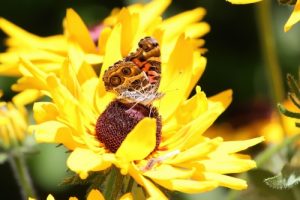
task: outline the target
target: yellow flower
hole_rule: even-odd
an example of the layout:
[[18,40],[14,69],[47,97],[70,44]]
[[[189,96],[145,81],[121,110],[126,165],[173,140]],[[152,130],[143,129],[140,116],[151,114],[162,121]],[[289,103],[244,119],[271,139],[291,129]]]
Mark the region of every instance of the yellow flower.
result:
[[[0,54],[0,74],[16,76],[24,75],[19,60],[19,55],[24,56],[46,73],[52,72],[59,74],[61,64],[66,56],[72,57],[71,61],[78,60],[72,64],[78,74],[83,67],[81,61],[91,64],[96,68],[110,64],[111,60],[116,60],[126,55],[135,48],[135,44],[143,37],[147,35],[153,35],[162,39],[161,40],[169,44],[164,46],[165,48],[174,45],[174,40],[181,32],[185,32],[186,36],[193,38],[199,38],[206,34],[210,28],[208,24],[204,22],[198,22],[205,14],[204,8],[199,8],[179,14],[168,19],[164,20],[160,16],[172,1],[169,0],[156,0],[144,5],[136,4],[120,9],[114,9],[109,17],[103,20],[101,24],[101,30],[97,41],[93,41],[93,33],[89,30],[80,17],[74,10],[68,8],[64,24],[64,34],[46,37],[40,37],[32,34],[20,28],[8,21],[2,18],[0,20],[0,27],[9,37],[6,43],[9,46],[7,52]],[[33,101],[42,95],[36,88],[38,87],[31,82],[31,77],[25,76],[12,89],[23,92],[14,98],[15,102],[27,104]],[[115,45],[116,42],[121,51],[112,56],[106,58],[107,46]],[[121,29],[123,36],[117,41],[113,41],[109,40],[115,29]],[[198,47],[200,52],[206,51],[201,47],[205,44],[203,39],[194,39],[194,45]],[[170,55],[168,49],[165,49],[164,59]],[[160,33],[165,30],[171,30],[162,35]]]
[[[290,30],[294,24],[295,26],[295,24],[300,21],[300,0],[297,0],[296,5],[295,3],[294,9],[291,15],[286,23],[284,27],[284,31],[286,32]],[[262,0],[226,0],[234,4],[244,4],[255,3],[260,1]]]
[[[129,175],[140,185],[145,188],[149,196],[154,199],[166,199],[163,193],[156,187],[155,183],[169,190],[174,190],[189,193],[195,193],[208,191],[220,186],[228,187],[234,189],[244,189],[248,186],[245,181],[226,175],[243,172],[255,167],[255,163],[248,156],[237,153],[264,140],[259,138],[243,141],[225,142],[219,137],[211,139],[202,135],[206,130],[231,102],[231,91],[229,90],[208,99],[198,86],[195,95],[188,99],[190,92],[205,68],[206,61],[200,54],[195,45],[195,40],[188,37],[184,30],[177,28],[183,23],[182,19],[188,16],[182,15],[168,23],[169,27],[176,27],[178,30],[160,29],[158,33],[154,33],[161,45],[162,55],[162,77],[160,91],[165,93],[164,97],[155,103],[162,120],[161,125],[158,118],[150,115],[145,116],[128,132],[118,148],[112,151],[107,144],[99,139],[99,135],[111,131],[117,130],[116,135],[124,134],[124,130],[117,127],[124,127],[130,117],[125,113],[134,108],[137,113],[141,105],[126,109],[120,102],[114,100],[115,96],[110,93],[106,92],[102,79],[103,71],[122,57],[122,39],[127,38],[126,43],[131,44],[130,39],[124,36],[121,25],[114,26],[107,40],[107,44],[100,78],[94,73],[76,73],[71,57],[65,61],[61,68],[61,75],[47,74],[26,59],[20,58],[26,72],[45,94],[52,98],[53,102],[40,102],[34,104],[34,114],[38,125],[33,126],[37,140],[41,142],[54,142],[63,144],[72,151],[67,161],[68,167],[83,179],[87,178],[90,172],[102,171],[109,168],[113,165],[117,167],[123,175]],[[91,65],[85,62],[85,70],[90,71]],[[159,126],[163,126],[161,132]],[[151,112],[156,112],[154,108]]]
[[[275,110],[269,111],[268,110],[266,114],[264,110],[255,110],[255,112],[258,112],[264,115],[263,117],[259,117],[251,121],[245,121],[242,125],[238,127],[234,127],[231,123],[224,123],[212,126],[206,133],[208,136],[213,137],[217,135],[221,135],[225,140],[242,140],[249,139],[255,137],[264,136],[266,143],[278,143],[282,142],[285,137],[291,136],[295,134],[299,134],[299,128],[295,126],[295,120],[278,113],[279,112]],[[285,101],[283,104],[287,109],[299,112],[299,109],[295,106],[289,101]]]
[[[16,148],[22,146],[25,138],[26,138],[28,134],[27,131],[28,126],[27,121],[27,115],[26,110],[24,107],[15,105],[11,102],[1,102],[0,100],[0,149],[8,150],[12,148]],[[0,98],[2,95],[1,90],[0,92]]]
[[297,0],[296,4],[295,5],[294,9],[291,15],[286,23],[284,27],[285,32],[286,32],[295,24],[300,21],[300,0]]
[[[87,196],[86,200],[105,200],[103,196],[100,191],[96,189],[92,189]],[[124,195],[118,200],[131,200],[133,199],[131,194],[129,193],[128,193]],[[55,198],[50,194],[48,195],[46,200],[55,200]],[[69,200],[78,200],[78,198],[76,197],[70,197]],[[29,200],[36,200],[33,198],[29,198]]]

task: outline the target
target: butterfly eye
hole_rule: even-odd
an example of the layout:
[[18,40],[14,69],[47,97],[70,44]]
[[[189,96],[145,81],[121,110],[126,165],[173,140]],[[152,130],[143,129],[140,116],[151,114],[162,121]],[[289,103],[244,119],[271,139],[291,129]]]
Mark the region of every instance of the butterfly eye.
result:
[[112,76],[110,79],[110,83],[114,86],[118,86],[121,82],[121,78],[117,76]]
[[131,69],[127,67],[126,67],[122,69],[122,73],[125,75],[130,75],[131,73]]

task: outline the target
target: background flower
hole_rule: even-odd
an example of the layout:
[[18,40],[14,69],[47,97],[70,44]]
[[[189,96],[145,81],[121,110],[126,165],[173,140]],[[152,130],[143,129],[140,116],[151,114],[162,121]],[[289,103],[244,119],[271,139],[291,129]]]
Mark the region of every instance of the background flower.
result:
[[[240,112],[235,114],[236,117],[234,117],[226,122],[213,126],[208,130],[206,134],[211,137],[213,137],[217,135],[221,135],[225,140],[240,140],[254,138],[252,137],[264,136],[266,143],[275,144],[279,144],[286,138],[300,133],[299,128],[295,126],[295,120],[280,114],[277,110],[273,110],[267,105],[256,103],[249,109],[242,111],[244,109],[240,107]],[[286,108],[295,111],[299,109],[288,100],[283,103]]]

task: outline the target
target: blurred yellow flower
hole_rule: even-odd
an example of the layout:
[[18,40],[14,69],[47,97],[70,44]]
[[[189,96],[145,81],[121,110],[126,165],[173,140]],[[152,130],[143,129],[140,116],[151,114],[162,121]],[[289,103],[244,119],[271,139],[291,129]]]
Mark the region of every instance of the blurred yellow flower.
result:
[[[105,200],[105,199],[99,190],[95,189],[92,189],[87,196],[86,200]],[[131,194],[129,193],[128,193],[124,195],[118,200],[131,200],[133,199]],[[48,195],[46,200],[55,200],[55,198],[50,194]],[[70,197],[69,200],[78,200],[78,198],[76,197]],[[29,200],[35,200],[35,198],[29,198]]]
[[[205,134],[210,137],[214,137],[220,135],[226,140],[242,140],[249,139],[255,137],[264,136],[266,143],[274,143],[276,144],[282,142],[284,138],[300,133],[299,128],[295,126],[295,119],[288,117],[278,113],[279,112],[274,110],[270,112],[270,113],[256,119],[249,121],[244,121],[241,126],[236,127],[229,123],[224,123],[215,125],[210,128]],[[300,111],[296,106],[289,101],[285,101],[283,104],[287,109],[292,110],[298,112]],[[266,111],[259,109],[261,110],[255,110],[255,112],[261,113]],[[248,115],[245,112],[244,115]],[[236,116],[241,118],[242,116]]]
[[[6,42],[8,51],[0,54],[0,74],[4,75],[19,76],[23,73],[23,78],[13,88],[14,91],[23,91],[13,99],[16,102],[25,104],[31,102],[42,95],[36,88],[39,87],[32,83],[30,76],[25,76],[26,72],[22,72],[23,68],[19,61],[20,55],[28,59],[40,69],[47,73],[52,72],[59,74],[61,64],[66,56],[71,57],[75,72],[80,74],[84,67],[83,62],[93,65],[94,68],[106,67],[112,60],[115,61],[126,55],[134,49],[139,39],[147,35],[152,35],[169,45],[164,45],[164,61],[169,55],[169,47],[175,45],[174,41],[183,31],[189,38],[194,38],[193,43],[202,53],[205,49],[201,47],[205,44],[203,39],[196,39],[206,34],[210,29],[209,25],[204,22],[199,22],[205,14],[204,8],[198,8],[185,12],[164,20],[160,17],[172,0],[155,0],[144,5],[140,4],[136,4],[120,9],[114,9],[111,13],[99,26],[89,30],[78,14],[73,9],[68,9],[66,15],[64,22],[64,34],[46,37],[40,37],[32,34],[22,29],[2,18],[0,20],[0,27],[9,37]],[[120,48],[120,52],[117,51],[114,55],[107,56],[107,51],[114,45],[118,45],[114,48]],[[120,38],[112,37],[117,29],[121,29],[122,35]],[[110,40],[112,38],[116,39],[116,41]],[[93,30],[97,28],[98,31]]]
[[[297,0],[296,5],[295,3],[294,9],[291,15],[286,23],[284,27],[284,31],[286,32],[290,30],[294,24],[295,26],[295,24],[300,21],[300,0]],[[234,4],[244,4],[255,3],[260,1],[262,0],[226,0]]]
[[[0,101],[0,149],[7,150],[14,148],[17,148],[23,145],[24,140],[28,134],[27,130],[28,126],[27,119],[27,114],[26,110],[23,106],[19,106],[15,105],[11,102],[6,102]],[[1,98],[2,94],[0,94]]]

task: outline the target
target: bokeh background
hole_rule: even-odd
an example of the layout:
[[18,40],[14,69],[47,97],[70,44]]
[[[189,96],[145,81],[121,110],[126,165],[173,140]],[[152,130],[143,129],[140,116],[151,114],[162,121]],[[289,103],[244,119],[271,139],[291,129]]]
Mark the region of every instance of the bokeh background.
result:
[[[175,0],[165,13],[164,18],[199,6],[207,9],[207,16],[203,19],[211,25],[211,32],[205,36],[208,62],[206,70],[199,83],[208,96],[212,95],[229,88],[233,89],[234,96],[232,104],[216,123],[240,118],[240,124],[246,124],[255,118],[274,108],[267,79],[269,72],[265,70],[257,19],[257,5],[232,5],[224,0]],[[76,0],[45,0],[41,1],[33,0],[1,0],[0,16],[37,35],[44,36],[62,33],[62,21],[65,15],[66,8],[72,7],[76,10],[88,25],[92,26],[109,14],[112,8],[125,6],[138,1],[132,0],[123,1],[119,0]],[[28,161],[35,185],[41,198],[44,199],[48,193],[52,193],[59,199],[66,199],[70,194],[78,196],[83,198],[84,187],[79,186],[74,188],[59,186],[63,179],[68,174],[65,162],[67,155],[64,148],[53,145],[40,144],[39,152],[30,156]],[[300,61],[300,24],[296,25],[288,33],[284,33],[283,27],[292,11],[292,7],[279,5],[277,1],[272,1],[272,23],[278,57],[283,79],[289,72],[297,77]],[[18,188],[8,164],[2,164],[0,168],[0,199],[19,199]],[[0,77],[0,89],[4,90],[4,100],[10,100],[14,94],[9,88],[16,79]],[[4,41],[5,37],[4,33],[0,31],[0,50],[5,51]],[[206,195],[191,195],[184,198],[207,199],[213,196]],[[218,189],[213,195],[222,195],[223,191]],[[183,198],[183,196],[177,195],[173,198]],[[252,117],[248,117],[250,112]],[[283,81],[284,86],[286,89],[286,85]]]

